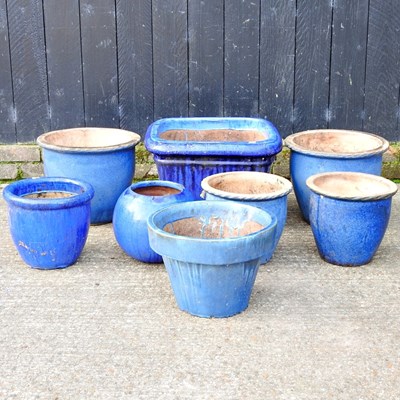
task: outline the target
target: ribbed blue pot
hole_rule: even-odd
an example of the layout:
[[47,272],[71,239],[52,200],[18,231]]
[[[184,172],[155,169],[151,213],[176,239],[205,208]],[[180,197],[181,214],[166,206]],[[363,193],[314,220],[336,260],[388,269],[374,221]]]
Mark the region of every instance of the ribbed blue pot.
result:
[[[13,241],[24,262],[34,268],[47,269],[64,268],[74,263],[78,258],[85,244],[90,224],[90,202],[94,194],[92,186],[81,181],[59,178],[39,178],[37,179],[28,179],[15,182],[5,187],[3,195],[8,205],[9,226]],[[53,192],[70,194],[70,197],[46,198],[47,197],[31,198],[26,196],[46,196]]]
[[[223,201],[195,201],[170,206],[160,210],[150,216],[148,222],[150,245],[157,253],[162,255],[176,300],[180,309],[196,316],[205,317],[228,317],[241,312],[247,308],[261,258],[268,247],[272,251],[276,227],[276,218],[255,207]],[[245,235],[240,233],[238,237],[224,237],[223,233],[233,233],[242,227],[247,220],[258,224],[260,230]]]
[[325,173],[312,176],[307,180],[307,184],[311,191],[310,206],[310,222],[315,241],[321,257],[329,263],[345,266],[357,266],[369,263],[375,254],[384,236],[390,217],[392,196],[396,193],[397,187],[394,183],[381,177],[369,174],[345,172]]
[[148,237],[147,221],[148,217],[156,211],[169,205],[192,200],[193,196],[181,185],[173,182],[157,180],[154,181],[146,181],[134,184],[127,188],[120,196],[114,209],[113,222],[114,233],[117,241],[120,246],[129,256],[146,263],[158,263],[162,262],[162,257],[151,249]]
[[[160,179],[178,182],[200,199],[201,189],[201,181],[206,177],[217,173],[233,171],[255,171],[268,172],[273,161],[282,148],[282,140],[275,126],[267,120],[256,118],[235,118],[199,117],[197,118],[167,118],[159,120],[150,125],[147,131],[145,141],[146,148],[153,154]],[[207,132],[226,130],[234,133],[234,139],[225,134],[224,140],[213,138],[205,138]],[[166,131],[180,131],[181,135],[167,136]],[[245,131],[252,131],[252,137],[247,137]]]
[[82,180],[88,182],[93,186],[95,193],[92,203],[91,224],[99,224],[111,222],[115,204],[123,190],[132,183],[135,167],[135,158],[134,147],[140,141],[140,136],[135,133],[117,129],[97,128],[77,128],[50,132],[42,135],[37,140],[43,151],[44,171],[46,176],[58,176]]
[[321,173],[338,171],[363,172],[371,174],[380,175],[382,167],[382,156],[389,146],[386,140],[376,135],[362,132],[328,129],[330,130],[313,130],[296,133],[287,137],[284,143],[291,149],[290,160],[290,173],[294,191],[304,220],[309,222],[309,213],[310,191],[305,182],[310,176]]

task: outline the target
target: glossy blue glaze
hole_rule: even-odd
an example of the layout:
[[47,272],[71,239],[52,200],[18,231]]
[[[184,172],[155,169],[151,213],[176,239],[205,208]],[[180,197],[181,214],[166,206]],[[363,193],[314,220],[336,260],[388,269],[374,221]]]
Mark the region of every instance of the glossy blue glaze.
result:
[[[47,269],[64,268],[74,263],[78,258],[86,242],[90,223],[90,202],[94,194],[92,185],[79,181],[62,178],[39,178],[37,179],[28,179],[15,182],[5,187],[3,195],[8,205],[8,213],[10,232],[15,245],[24,262],[34,268]],[[28,198],[23,196],[45,192],[66,192],[74,195],[70,197],[60,198]]]
[[[177,303],[180,309],[194,315],[204,317],[226,317],[239,313],[247,308],[260,261],[267,249],[272,253],[276,226],[276,218],[258,208],[226,201],[194,201],[170,206],[158,211],[150,216],[148,222],[150,245],[158,253],[162,255],[167,270]],[[230,229],[238,228],[246,221],[254,221],[264,227],[260,230],[244,236],[225,238],[188,237],[164,231],[165,226],[176,221],[192,217],[200,220],[204,229],[210,229],[214,218],[218,218],[227,223]],[[220,227],[215,228],[218,232]]]
[[[116,239],[121,248],[130,256],[143,262],[150,263],[158,263],[162,262],[162,257],[153,251],[149,244],[147,225],[147,219],[151,214],[160,209],[172,204],[192,200],[193,196],[181,185],[177,183],[158,180],[153,181],[146,181],[134,184],[127,188],[121,195],[118,200],[114,210],[113,221],[113,228]],[[179,192],[173,194],[168,193],[169,189]]]

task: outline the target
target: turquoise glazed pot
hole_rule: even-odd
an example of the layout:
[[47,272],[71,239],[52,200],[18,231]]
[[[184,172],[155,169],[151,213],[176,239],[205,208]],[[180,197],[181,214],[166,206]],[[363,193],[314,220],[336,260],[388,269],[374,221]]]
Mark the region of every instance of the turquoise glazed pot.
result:
[[[258,172],[243,172],[237,171],[212,175],[204,179],[201,183],[204,193],[205,200],[223,200],[237,202],[257,207],[266,211],[276,217],[277,221],[277,226],[273,246],[274,252],[283,232],[287,216],[287,197],[292,189],[292,184],[287,179],[273,174]],[[268,262],[272,254],[269,251],[261,261],[262,264]]]
[[158,263],[162,262],[162,257],[152,250],[149,244],[147,225],[147,219],[151,214],[160,209],[172,204],[192,200],[193,196],[182,185],[172,182],[157,180],[153,181],[146,181],[134,184],[127,188],[121,195],[118,200],[114,210],[113,223],[114,234],[119,245],[129,256],[146,263]]
[[231,117],[227,118],[207,117],[208,118],[168,118],[159,120],[150,125],[146,133],[145,146],[153,154],[160,179],[181,183],[184,187],[195,195],[196,199],[200,199],[201,189],[201,181],[206,177],[217,173],[233,171],[253,171],[268,172],[273,161],[282,148],[282,140],[275,126],[267,120],[256,118],[243,118]]
[[24,262],[34,268],[47,269],[64,268],[74,263],[78,258],[85,244],[90,224],[90,202],[95,194],[91,185],[80,181],[61,178],[39,178],[37,179],[28,179],[15,182],[5,187],[3,195],[8,205],[8,216],[11,235],[17,249]]
[[131,183],[134,175],[135,163],[134,147],[140,140],[140,136],[135,133],[118,129],[98,128],[75,128],[49,132],[38,137],[37,141],[43,150],[44,170],[46,176],[58,176],[82,180],[88,182],[93,186],[95,193],[92,204],[91,224],[99,224],[111,222],[114,208],[119,196]]
[[310,191],[306,184],[307,177],[324,172],[345,171],[362,172],[377,175],[381,174],[383,153],[388,149],[389,143],[384,139],[376,135],[355,131],[326,129],[328,130],[313,130],[296,133],[287,137],[284,143],[291,149],[290,162],[290,172],[295,194],[304,220],[309,222],[309,211]]
[[329,263],[346,266],[356,266],[366,264],[371,261],[383,238],[390,218],[392,196],[397,192],[397,186],[392,182],[382,177],[369,174],[346,172],[334,172],[315,175],[307,179],[307,186],[311,189],[310,210],[310,223],[320,256]]
[[151,215],[148,221],[150,244],[154,251],[162,255],[176,300],[180,309],[194,315],[202,317],[228,317],[241,312],[247,308],[260,262],[267,249],[272,253],[276,226],[276,218],[256,207],[223,201],[195,201],[169,206]]

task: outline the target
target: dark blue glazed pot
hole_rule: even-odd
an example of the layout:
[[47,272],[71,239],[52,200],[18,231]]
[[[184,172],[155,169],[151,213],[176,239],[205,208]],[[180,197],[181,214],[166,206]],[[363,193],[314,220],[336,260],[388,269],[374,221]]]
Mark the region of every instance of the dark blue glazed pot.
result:
[[146,133],[145,146],[153,154],[160,179],[178,182],[200,199],[201,189],[201,181],[207,176],[223,172],[236,171],[253,171],[268,172],[273,161],[282,148],[282,140],[275,126],[267,120],[256,118],[235,118],[200,117],[196,118],[168,118],[159,120],[150,125]]
[[[292,189],[292,185],[287,179],[273,174],[257,172],[244,172],[236,171],[212,175],[204,179],[201,183],[204,193],[205,200],[221,200],[232,201],[257,207],[275,216],[277,220],[277,226],[273,246],[274,252],[283,232],[287,216],[287,197]],[[268,262],[272,255],[269,251],[261,260],[261,264]]]
[[333,172],[314,175],[307,179],[307,186],[311,189],[310,208],[310,223],[317,247],[321,257],[329,263],[346,266],[356,266],[369,263],[376,252],[384,236],[390,217],[392,196],[397,192],[397,186],[392,182],[379,176],[361,173],[343,172]]
[[162,257],[152,250],[149,244],[147,225],[147,220],[150,215],[156,211],[169,205],[192,200],[193,196],[181,185],[176,183],[167,181],[156,180],[154,181],[146,181],[134,184],[129,187],[121,194],[114,209],[113,224],[114,233],[117,241],[120,246],[129,256],[146,263],[158,263],[162,262]]
[[284,143],[291,149],[290,162],[290,172],[295,194],[304,220],[309,223],[309,211],[310,191],[306,184],[306,179],[315,174],[338,171],[362,172],[376,175],[380,175],[382,167],[382,155],[388,149],[389,143],[384,139],[376,135],[362,132],[343,130],[329,130],[313,130],[296,133],[287,137]]
[[135,133],[118,129],[96,128],[77,128],[55,131],[43,134],[36,140],[43,150],[44,171],[46,176],[58,176],[82,180],[88,182],[93,186],[95,193],[92,203],[91,224],[99,224],[111,222],[114,208],[119,196],[126,187],[131,184],[134,175],[135,163],[134,147],[140,140],[140,136]]
[[243,311],[247,308],[261,258],[265,255],[267,249],[272,253],[277,219],[261,209],[237,203],[222,201],[195,201],[170,206],[160,210],[150,216],[148,222],[150,244],[154,251],[162,255],[176,300],[180,309],[194,315],[202,317],[228,317]]
[[13,241],[24,262],[34,268],[47,269],[64,268],[74,263],[78,258],[85,244],[90,224],[90,202],[94,195],[94,191],[91,185],[80,181],[61,178],[40,178],[36,179],[28,179],[15,182],[5,187],[3,195],[8,205],[9,226]]

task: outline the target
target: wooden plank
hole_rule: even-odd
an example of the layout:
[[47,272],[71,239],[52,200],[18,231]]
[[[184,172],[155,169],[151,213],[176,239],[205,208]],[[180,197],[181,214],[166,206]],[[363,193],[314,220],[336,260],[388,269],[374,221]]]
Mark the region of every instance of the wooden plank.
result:
[[282,136],[285,137],[292,132],[294,81],[295,30],[296,22],[296,0],[285,1],[279,0],[266,0],[261,2],[260,50],[260,116],[268,119],[275,124]]
[[44,0],[44,7],[46,38],[47,61],[49,92],[49,100],[51,112],[51,129],[59,129],[80,126],[84,125],[83,85],[82,80],[82,70],[81,61],[79,0]]
[[333,19],[331,64],[330,87],[329,127],[334,128],[341,128],[361,130],[363,125],[364,93],[366,52],[368,17],[368,0],[354,0],[350,2],[346,0],[336,0],[335,5]]
[[181,0],[170,1],[162,0],[153,0],[153,50],[154,72],[154,118],[158,119],[162,117],[179,117],[188,115],[188,87],[187,44],[187,0]]
[[223,52],[224,30],[223,0],[215,0],[212,2],[189,0],[188,4],[189,60],[189,116],[223,116]]
[[399,108],[400,55],[400,2],[397,0],[388,0],[384,2],[377,0],[370,0],[367,58],[365,98],[365,115],[364,130],[377,133],[391,140],[400,140],[400,135],[398,126]]
[[81,25],[82,47],[84,94],[85,108],[85,121],[87,126],[119,127],[118,89],[117,58],[116,41],[115,8],[115,4],[114,0],[98,0],[94,1],[86,0],[81,0],[80,8],[81,16]]
[[50,121],[48,109],[48,96],[46,62],[43,22],[42,0],[11,0],[7,2],[9,17],[9,34],[11,54],[11,61],[13,78],[14,98],[16,114],[17,142],[30,142],[35,140],[37,136],[50,129]]
[[117,0],[117,22],[119,78],[120,124],[122,128],[134,131],[138,133],[143,137],[149,124],[153,121],[153,76],[152,53],[152,13],[151,0],[138,0],[134,2],[130,0]]
[[332,11],[331,0],[321,0],[311,2],[307,0],[297,0],[296,50],[295,90],[294,131],[299,131],[307,129],[327,128],[329,96],[329,84]]
[[0,143],[16,143],[16,131],[14,119],[14,111],[13,94],[11,68],[10,53],[8,32],[7,9],[5,0],[0,0],[0,80],[1,84],[0,93]]
[[225,66],[224,89],[224,100],[225,115],[230,116],[258,116],[259,108],[258,100],[259,94],[259,32],[260,6],[259,1],[251,1],[245,2],[241,0],[233,0],[225,2]]

